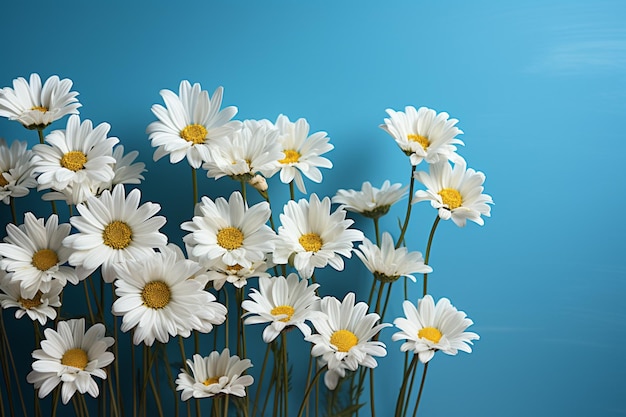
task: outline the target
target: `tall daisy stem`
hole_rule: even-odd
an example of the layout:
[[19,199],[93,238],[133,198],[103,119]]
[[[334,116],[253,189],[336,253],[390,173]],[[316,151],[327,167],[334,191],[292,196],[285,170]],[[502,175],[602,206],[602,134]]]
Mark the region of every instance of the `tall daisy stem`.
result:
[[13,223],[17,225],[17,219],[16,212],[15,201],[14,197],[10,197],[10,206],[13,222]]
[[267,345],[265,354],[257,387],[257,391],[255,395],[255,399],[253,405],[252,415],[254,416],[258,415],[256,413],[258,406],[258,402],[259,398],[266,369],[270,351],[271,344],[269,342]]
[[316,383],[323,371],[327,370],[327,365],[325,365],[319,369],[314,376],[313,379],[308,385],[306,389],[305,394],[298,413],[296,416],[301,417],[305,408],[306,404],[308,403],[308,399],[311,392],[312,388]]
[[407,209],[400,235],[396,244],[396,249],[400,247],[404,241],[404,237],[408,227],[412,206],[412,199],[415,182],[414,174],[416,170],[416,166],[412,165],[411,170],[410,186],[409,188]]
[[282,359],[283,376],[284,382],[283,381],[284,397],[284,404],[285,416],[288,412],[288,397],[289,392],[288,373],[288,367],[287,344],[287,339],[284,330],[281,334],[281,345],[283,358]]
[[198,196],[197,175],[197,169],[192,167],[191,169],[192,179],[192,185],[193,201],[192,210],[195,210],[195,207],[198,201]]
[[405,371],[402,383],[398,395],[394,417],[402,417],[403,413],[403,407],[407,384],[409,377],[413,370],[417,365],[418,355],[414,355],[414,356],[410,364],[408,369]]
[[416,416],[419,405],[422,395],[426,377],[428,368],[428,366],[430,362],[428,362],[424,365],[420,387],[418,393],[418,395],[413,413],[413,417],[415,417]]
[[[441,218],[437,215],[430,232],[426,250],[424,264],[428,265],[430,254],[431,249],[435,231],[439,223]],[[423,286],[423,296],[427,295],[427,283],[428,273],[424,273]]]

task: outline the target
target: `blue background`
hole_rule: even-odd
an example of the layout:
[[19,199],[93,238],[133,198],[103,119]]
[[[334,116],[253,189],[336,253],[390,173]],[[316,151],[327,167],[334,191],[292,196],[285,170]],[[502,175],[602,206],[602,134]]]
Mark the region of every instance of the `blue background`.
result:
[[[624,222],[619,220],[625,201],[623,167],[626,70],[626,9],[621,1],[477,1],[302,2],[294,1],[67,2],[9,2],[2,6],[0,86],[9,86],[14,78],[38,72],[44,79],[53,74],[72,79],[82,105],[81,116],[96,123],[108,122],[127,150],[136,149],[149,170],[142,188],[143,199],[162,203],[165,216],[184,220],[190,193],[189,168],[183,164],[172,166],[164,159],[154,164],[145,128],[154,118],[150,105],[163,102],[158,93],[162,87],[176,91],[182,78],[198,83],[211,92],[220,84],[225,87],[224,104],[239,106],[238,118],[306,117],[313,131],[327,131],[335,148],[328,156],[336,167],[325,171],[322,185],[307,184],[309,191],[332,196],[337,188],[359,188],[366,179],[379,187],[385,179],[407,184],[410,166],[391,138],[379,128],[389,107],[400,111],[407,105],[430,107],[459,119],[466,146],[459,150],[470,166],[487,174],[485,190],[496,203],[484,227],[471,224],[461,230],[450,222],[440,224],[433,248],[429,289],[436,299],[444,295],[476,322],[472,329],[482,336],[471,355],[436,356],[430,368],[420,415],[511,416],[626,416],[625,307]],[[377,380],[388,389],[379,391],[379,415],[386,415],[396,402],[385,399],[398,390],[399,343],[388,342],[389,357],[381,360]],[[357,258],[346,262],[355,274],[323,274],[319,281],[340,298],[351,289],[366,295],[369,282]],[[435,212],[424,202],[415,211],[408,240],[410,249],[423,251]],[[37,134],[3,118],[0,122],[1,137],[37,142]],[[216,196],[233,185],[202,178],[201,193]],[[33,210],[43,217],[49,207],[30,197],[17,203],[20,211]],[[387,321],[401,314],[402,293],[397,290]],[[175,242],[182,235],[175,220],[164,229]],[[371,237],[371,225],[355,216],[358,225]],[[402,207],[384,225],[392,230]],[[421,282],[410,288],[414,300],[420,294]],[[9,207],[0,207],[2,219],[9,219]],[[394,330],[388,329],[382,335],[388,340]]]

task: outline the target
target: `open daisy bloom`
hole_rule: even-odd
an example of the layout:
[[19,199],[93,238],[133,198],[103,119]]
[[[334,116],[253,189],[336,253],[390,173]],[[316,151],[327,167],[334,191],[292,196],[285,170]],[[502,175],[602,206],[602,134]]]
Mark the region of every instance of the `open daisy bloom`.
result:
[[449,355],[456,355],[459,350],[470,353],[472,340],[478,340],[479,336],[474,332],[464,332],[474,322],[467,318],[465,313],[456,309],[447,298],[442,298],[435,304],[432,296],[427,295],[418,301],[417,307],[409,301],[404,301],[403,308],[406,317],[395,318],[394,323],[401,331],[392,335],[392,341],[406,340],[401,347],[401,351],[412,351],[419,356],[419,360],[423,363],[428,362],[434,355],[436,351],[441,351]]
[[366,217],[375,219],[387,214],[391,206],[397,202],[405,196],[407,192],[407,187],[402,187],[402,184],[398,183],[391,185],[390,181],[386,180],[380,189],[373,187],[370,182],[363,182],[361,191],[339,189],[336,194],[332,199],[333,203],[342,204],[346,210],[359,213]]
[[39,74],[33,73],[30,77],[30,82],[21,77],[13,80],[13,88],[7,87],[0,89],[0,116],[6,117],[12,120],[16,120],[29,129],[42,129],[68,114],[78,114],[78,109],[81,105],[76,98],[79,93],[70,91],[73,82],[68,79],[60,80],[58,76],[54,75],[47,79],[43,86]]
[[184,402],[190,398],[205,398],[220,395],[232,395],[240,397],[246,396],[245,387],[252,385],[254,381],[252,376],[242,374],[253,365],[249,359],[241,359],[237,356],[230,356],[229,348],[225,348],[221,353],[216,351],[211,352],[207,358],[197,354],[193,355],[193,360],[186,361],[191,374],[182,369],[175,382],[177,384],[176,391],[182,391],[181,398]]
[[107,375],[104,368],[113,362],[114,354],[106,350],[115,343],[113,337],[105,337],[105,328],[103,324],[99,323],[93,325],[85,332],[85,319],[74,319],[67,321],[60,321],[57,326],[57,331],[50,328],[44,330],[45,339],[41,343],[41,348],[34,351],[31,356],[36,360],[32,365],[33,370],[27,376],[27,381],[33,384],[38,391],[39,398],[45,397],[61,382],[61,395],[63,403],[67,404],[76,391],[82,394],[87,393],[96,398],[99,394],[98,386],[92,377],[106,379]]
[[32,160],[32,151],[27,148],[27,142],[13,141],[9,147],[4,139],[0,137],[0,201],[9,204],[11,198],[16,198],[25,196],[29,194],[30,188],[34,188],[37,184],[36,178],[32,174],[33,165]]
[[48,319],[55,319],[57,315],[56,307],[61,307],[61,302],[59,296],[64,287],[58,280],[51,280],[48,292],[37,291],[34,297],[30,298],[22,297],[20,289],[20,282],[9,279],[0,279],[0,304],[3,309],[16,308],[15,316],[18,320],[26,314],[33,321],[37,320],[43,327]]

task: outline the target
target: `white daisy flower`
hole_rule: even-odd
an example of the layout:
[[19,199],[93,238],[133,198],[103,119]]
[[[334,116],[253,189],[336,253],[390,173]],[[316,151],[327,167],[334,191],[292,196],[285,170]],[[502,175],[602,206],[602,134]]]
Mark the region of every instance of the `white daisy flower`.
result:
[[280,132],[279,140],[284,156],[279,159],[280,178],[283,183],[287,184],[294,181],[299,191],[306,194],[306,190],[302,175],[317,183],[322,182],[322,174],[319,168],[332,168],[332,162],[321,155],[335,148],[330,142],[326,132],[317,132],[309,135],[310,126],[304,118],[300,118],[295,122],[291,122],[287,116],[280,114],[277,119],[276,126]]
[[263,340],[266,344],[271,342],[286,328],[293,326],[297,327],[305,337],[311,336],[311,328],[304,322],[324,313],[316,309],[319,298],[316,294],[316,289],[320,286],[316,284],[309,285],[307,280],[300,280],[296,273],[290,273],[286,279],[282,276],[259,279],[259,290],[252,289],[249,297],[253,300],[243,300],[242,307],[247,312],[241,317],[245,317],[244,324],[253,324],[268,323],[263,332]]
[[244,267],[240,264],[228,265],[219,259],[211,263],[206,273],[207,281],[211,282],[214,288],[219,291],[227,281],[237,288],[241,288],[247,285],[247,280],[253,278],[269,277],[271,275],[265,271],[274,266],[270,259],[272,255],[267,255],[268,259],[252,262],[249,267]]
[[389,210],[391,206],[406,196],[408,186],[402,187],[402,184],[398,183],[391,185],[389,180],[386,180],[380,189],[374,187],[367,181],[363,183],[361,191],[339,189],[336,194],[332,199],[333,203],[342,204],[346,210],[359,213],[368,218],[378,218],[386,214]]
[[361,260],[368,269],[379,280],[386,282],[393,282],[403,276],[408,278],[416,283],[416,278],[411,274],[416,273],[428,273],[432,272],[432,267],[425,265],[421,252],[417,251],[411,252],[405,247],[400,247],[396,249],[392,236],[387,232],[382,233],[382,245],[379,247],[366,238],[355,253]]
[[0,268],[13,273],[12,279],[20,283],[22,297],[29,299],[33,299],[38,291],[46,293],[51,291],[51,280],[58,280],[63,287],[68,281],[75,285],[87,275],[78,275],[74,268],[65,265],[72,252],[61,243],[69,234],[72,227],[68,224],[58,224],[58,218],[57,214],[52,214],[45,223],[43,218],[37,219],[32,213],[28,212],[24,214],[24,224],[19,226],[9,223],[6,228],[7,232],[4,243],[0,243]]
[[392,335],[392,341],[405,340],[401,347],[401,352],[412,351],[417,354],[421,362],[425,363],[432,359],[436,351],[441,351],[449,355],[456,355],[459,350],[470,353],[472,340],[479,340],[479,334],[464,331],[474,322],[467,318],[465,313],[456,309],[447,298],[442,298],[435,304],[432,296],[427,295],[418,301],[417,307],[409,301],[403,301],[403,308],[406,317],[395,318],[394,324],[400,331]]
[[204,398],[222,395],[232,395],[240,397],[246,396],[245,387],[252,385],[254,381],[252,376],[242,374],[253,365],[249,359],[241,359],[237,356],[230,356],[229,348],[225,348],[221,353],[216,351],[211,352],[207,358],[197,354],[193,355],[193,360],[186,361],[190,370],[190,374],[182,368],[175,382],[177,386],[176,391],[182,391],[181,398],[185,402],[190,398]]
[[91,272],[102,265],[102,276],[105,282],[109,283],[113,281],[115,277],[112,265],[130,259],[139,259],[153,253],[153,248],[163,248],[167,243],[167,237],[158,231],[167,222],[164,216],[154,216],[160,209],[160,205],[152,202],[147,202],[139,206],[141,195],[140,189],[132,189],[126,197],[124,187],[120,184],[114,187],[113,191],[106,190],[98,197],[90,197],[85,204],[75,206],[80,215],[71,217],[70,222],[79,232],[64,239],[63,244],[73,250],[68,260],[71,265],[79,266]]
[[406,106],[405,112],[395,111],[391,109],[386,110],[390,117],[384,119],[385,124],[379,126],[391,135],[406,155],[410,156],[411,165],[416,166],[424,160],[429,164],[449,160],[455,162],[461,158],[456,153],[456,145],[463,145],[462,141],[455,137],[463,132],[454,125],[458,124],[458,119],[450,119],[446,112],[438,113],[434,110],[422,106],[417,110],[412,106]]
[[10,148],[4,139],[0,137],[0,200],[6,204],[10,204],[10,197],[17,198],[25,196],[29,194],[30,188],[34,188],[37,184],[36,178],[32,174],[33,165],[32,158],[33,154],[31,150],[27,149],[27,142],[13,141]]
[[94,398],[99,395],[98,385],[92,377],[106,379],[107,375],[104,368],[113,362],[114,354],[106,350],[115,343],[113,337],[105,337],[105,326],[100,323],[94,324],[85,333],[85,323],[84,319],[65,321],[60,321],[57,326],[57,331],[50,328],[44,330],[45,339],[41,343],[41,348],[34,351],[31,356],[36,360],[32,365],[33,370],[27,376],[27,381],[33,384],[38,391],[39,398],[45,397],[61,382],[61,395],[63,403],[67,404],[76,391],[82,394],[88,393]]
[[15,312],[15,316],[18,320],[26,314],[33,321],[37,320],[43,327],[48,319],[52,320],[56,318],[57,314],[55,307],[61,307],[61,302],[59,296],[64,287],[57,279],[50,282],[49,291],[45,292],[38,290],[33,298],[26,298],[22,297],[20,287],[20,282],[12,280],[4,281],[0,280],[0,304],[4,309],[13,308],[17,308]]
[[331,213],[331,198],[325,197],[321,202],[316,194],[312,194],[309,201],[302,199],[297,202],[291,200],[284,207],[284,212],[280,215],[281,225],[278,230],[278,238],[273,256],[276,264],[287,264],[293,258],[293,264],[302,278],[307,279],[311,277],[315,268],[322,268],[329,264],[335,269],[341,271],[344,267],[342,256],[350,259],[354,241],[362,241],[363,233],[356,229],[348,229],[354,222],[346,217],[346,211],[340,207]]
[[226,308],[215,300],[214,296],[205,290],[200,282],[192,278],[201,268],[196,262],[178,258],[176,252],[165,248],[163,252],[156,252],[136,260],[128,260],[114,265],[117,280],[115,282],[117,299],[112,305],[112,313],[117,316],[123,316],[121,330],[126,332],[133,329],[133,342],[136,346],[141,343],[151,346],[155,339],[162,343],[167,343],[170,336],[180,335],[187,338],[193,329],[208,334],[212,329],[214,324],[221,324],[225,321]]
[[483,226],[484,222],[481,215],[489,217],[491,208],[488,204],[493,204],[492,197],[486,194],[482,194],[485,175],[470,168],[468,169],[464,160],[460,160],[452,167],[448,162],[444,162],[430,166],[430,173],[419,171],[415,173],[415,178],[426,186],[428,190],[418,190],[415,194],[411,204],[422,201],[431,201],[431,205],[438,210],[439,217],[444,220],[452,219],[457,226],[464,227],[467,219]]
[[373,356],[384,357],[387,353],[383,342],[370,340],[384,327],[390,326],[390,324],[376,324],[380,318],[376,313],[367,313],[368,305],[362,301],[355,305],[355,293],[348,293],[341,302],[333,296],[324,297],[320,302],[320,310],[326,315],[312,318],[311,320],[317,333],[305,338],[314,344],[310,355],[319,357],[320,363],[328,365],[328,371],[325,375],[325,384],[331,390],[335,389],[339,378],[343,378],[346,370],[355,371],[359,365],[375,369],[377,362]]
[[226,265],[233,266],[238,264],[246,268],[250,267],[252,263],[264,260],[265,254],[274,250],[275,232],[266,224],[271,214],[271,210],[267,202],[261,202],[249,207],[244,201],[242,195],[238,192],[233,192],[228,201],[224,198],[220,197],[214,201],[206,196],[202,197],[201,203],[196,206],[196,214],[191,221],[185,222],[181,225],[181,229],[191,232],[182,239],[191,250],[191,254],[199,260],[201,264],[209,265],[217,259],[221,259]]
[[84,203],[91,197],[95,197],[98,196],[98,184],[92,184],[85,183],[83,184],[73,184],[59,190],[51,190],[42,195],[42,200],[47,201],[63,201],[68,205],[76,205]]
[[0,89],[0,116],[6,117],[12,120],[16,120],[29,129],[42,129],[68,114],[78,114],[78,109],[81,105],[76,98],[78,92],[71,92],[72,81],[68,79],[60,80],[58,76],[54,75],[47,79],[43,86],[39,75],[35,73],[30,75],[30,83],[22,77],[13,80],[13,88],[7,87]]
[[152,105],[152,112],[159,120],[151,123],[147,129],[152,146],[157,148],[154,154],[155,161],[169,154],[171,163],[177,163],[186,157],[190,165],[194,168],[199,168],[203,162],[210,161],[209,148],[210,142],[215,139],[227,136],[240,128],[240,122],[231,120],[237,112],[237,108],[231,105],[219,111],[222,101],[223,87],[218,87],[210,98],[207,91],[201,90],[201,86],[197,83],[192,86],[189,81],[185,80],[180,83],[178,96],[170,90],[161,90],[160,93],[165,103],[166,107],[159,105]]

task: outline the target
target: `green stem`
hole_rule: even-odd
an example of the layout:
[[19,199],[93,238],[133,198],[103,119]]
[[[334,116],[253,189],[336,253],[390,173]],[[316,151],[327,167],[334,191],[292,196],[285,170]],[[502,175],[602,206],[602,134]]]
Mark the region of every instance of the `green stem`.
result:
[[258,415],[256,413],[258,406],[258,402],[261,390],[265,372],[269,356],[271,344],[268,343],[267,345],[259,380],[257,387],[257,391],[255,395],[255,399],[253,404],[253,408],[252,415],[254,416]]
[[309,383],[306,389],[304,397],[302,402],[297,417],[301,417],[305,407],[308,401],[308,398],[310,394],[312,388],[315,384],[319,378],[323,371],[327,370],[327,365],[325,365],[319,369],[314,376],[313,380]]
[[418,365],[416,365],[410,374],[410,382],[408,388],[406,392],[409,393],[406,397],[403,410],[405,410],[404,413],[408,412],[411,398],[411,393],[413,392],[413,388],[418,368]]
[[167,345],[165,345],[163,351],[163,359],[165,363],[165,370],[168,378],[168,382],[170,389],[173,394],[174,398],[175,412],[175,417],[179,417],[179,397],[175,388],[174,382],[174,378],[170,368],[170,363],[167,352]]
[[283,385],[284,393],[284,404],[285,416],[288,412],[288,396],[289,392],[288,375],[288,370],[287,341],[286,334],[283,330],[281,333],[281,343],[283,358],[282,363],[283,361],[283,371],[284,387]]
[[424,366],[423,372],[417,399],[416,402],[413,414],[413,417],[415,417],[417,413],[418,407],[421,399],[424,386],[427,372],[428,368],[428,366],[430,362],[426,362]]
[[374,387],[374,368],[370,368],[370,382],[369,380],[370,386],[370,397],[371,417],[375,417],[376,414],[375,409],[375,405],[374,398],[375,400]]
[[379,222],[379,218],[374,218],[373,220],[374,224],[376,241],[377,246],[381,247],[380,246],[380,239]]
[[417,167],[412,165],[411,170],[411,175],[409,191],[407,208],[404,222],[401,231],[400,235],[396,244],[396,249],[401,246],[404,239],[405,234],[408,227],[412,206],[412,199],[415,182],[414,174]]
[[404,374],[403,380],[398,395],[394,417],[401,417],[403,414],[403,408],[404,398],[406,394],[406,387],[409,377],[409,376],[417,364],[418,359],[418,355],[414,355],[409,367]]
[[242,195],[244,202],[247,202],[246,185],[246,181],[243,179],[240,180],[241,186]]
[[289,184],[290,198],[291,200],[295,200],[295,193],[293,181],[292,180]]
[[197,176],[197,171],[196,169],[192,167],[192,183],[193,203],[192,207],[193,211],[195,211],[195,207],[198,201],[198,197]]
[[10,206],[13,222],[16,226],[17,225],[17,221],[16,210],[15,204],[14,197],[10,197]]
[[[427,266],[429,261],[431,248],[435,232],[436,229],[441,219],[438,215],[437,215],[430,232],[426,250],[424,262]],[[424,273],[423,288],[423,296],[427,295],[427,283],[428,273]]]

